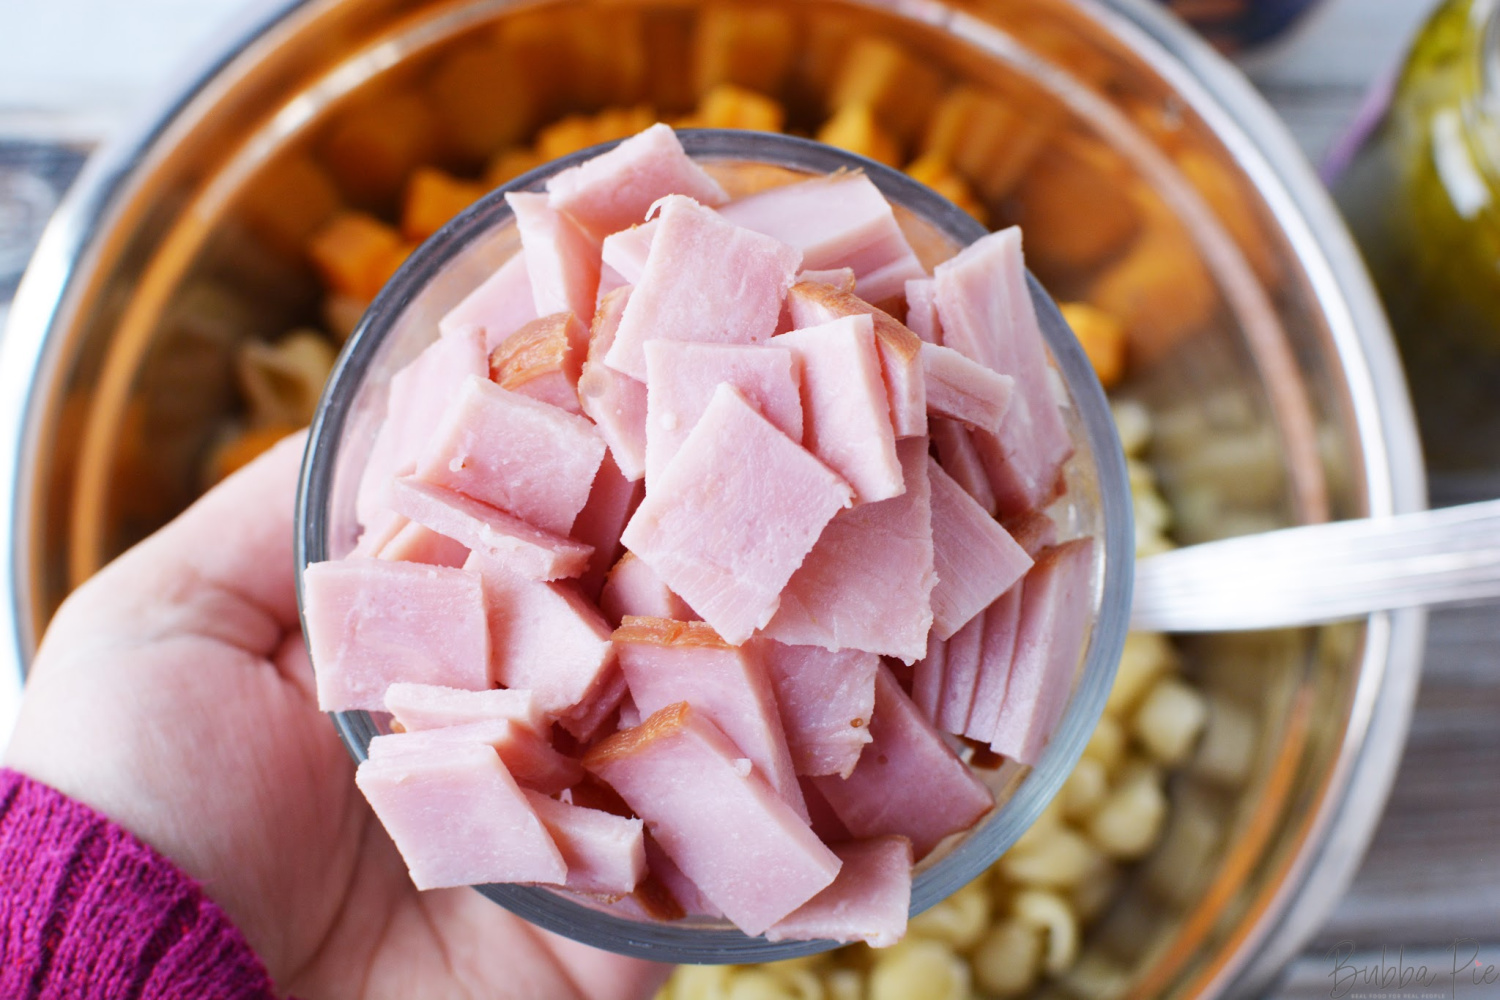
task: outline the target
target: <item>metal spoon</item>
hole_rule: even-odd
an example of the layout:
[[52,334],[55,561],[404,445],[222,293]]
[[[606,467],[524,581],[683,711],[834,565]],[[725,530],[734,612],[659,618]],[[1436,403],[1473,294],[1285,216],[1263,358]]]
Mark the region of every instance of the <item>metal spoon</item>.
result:
[[1392,609],[1500,599],[1500,500],[1391,516],[1308,525],[1190,546],[1140,560],[1136,565],[1131,623],[1134,629],[1171,632],[1233,631],[1326,623]]

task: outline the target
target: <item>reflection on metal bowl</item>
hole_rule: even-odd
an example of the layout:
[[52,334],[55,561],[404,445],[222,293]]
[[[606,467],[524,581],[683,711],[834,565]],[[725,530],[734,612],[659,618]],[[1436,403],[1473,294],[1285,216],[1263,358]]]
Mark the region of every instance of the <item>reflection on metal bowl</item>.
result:
[[[0,486],[5,598],[17,612],[3,670],[18,675],[53,609],[69,589],[200,492],[207,452],[243,412],[232,366],[240,344],[321,320],[323,293],[303,249],[308,236],[340,204],[391,214],[404,175],[420,162],[475,176],[496,150],[531,143],[539,126],[564,114],[644,104],[667,119],[692,113],[704,86],[729,79],[778,98],[790,130],[811,133],[848,106],[865,106],[902,164],[934,149],[964,177],[990,221],[1027,225],[1029,261],[1056,297],[1098,303],[1125,322],[1132,365],[1119,394],[1145,404],[1156,428],[1150,456],[1183,542],[1314,520],[1416,509],[1425,499],[1413,427],[1385,324],[1339,221],[1282,130],[1235,72],[1153,7],[1133,1],[813,0],[728,4],[569,0],[527,5],[496,0],[309,0],[282,4],[219,58],[148,128],[91,165],[48,232],[17,298],[0,358]],[[1210,726],[1252,726],[1253,763],[1228,781],[1207,758],[1211,740],[1169,782],[1174,818],[1153,856],[1125,872],[1124,887],[1086,936],[1078,973],[1057,985],[1076,996],[1214,996],[1262,982],[1313,929],[1336,898],[1375,823],[1405,733],[1425,619],[1413,611],[1319,630],[1198,638],[1179,645],[1190,677],[1209,695]]]

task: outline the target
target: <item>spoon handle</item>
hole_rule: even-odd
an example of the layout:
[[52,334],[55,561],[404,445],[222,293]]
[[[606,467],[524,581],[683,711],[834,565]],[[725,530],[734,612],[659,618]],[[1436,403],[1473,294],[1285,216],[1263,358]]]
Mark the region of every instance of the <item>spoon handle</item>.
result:
[[1393,609],[1500,598],[1500,500],[1397,515],[1308,525],[1190,546],[1139,560],[1135,573],[1132,627],[1141,630],[1184,632],[1248,630],[1325,623]]

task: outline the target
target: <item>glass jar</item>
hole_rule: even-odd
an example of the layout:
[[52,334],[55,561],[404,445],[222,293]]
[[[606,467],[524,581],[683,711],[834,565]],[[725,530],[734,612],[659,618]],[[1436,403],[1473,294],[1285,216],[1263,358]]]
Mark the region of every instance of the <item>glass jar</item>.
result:
[[1429,466],[1440,476],[1500,471],[1500,75],[1500,35],[1495,0],[1446,0],[1424,26],[1390,92],[1389,102],[1335,181],[1334,193],[1356,236],[1391,319],[1408,376]]

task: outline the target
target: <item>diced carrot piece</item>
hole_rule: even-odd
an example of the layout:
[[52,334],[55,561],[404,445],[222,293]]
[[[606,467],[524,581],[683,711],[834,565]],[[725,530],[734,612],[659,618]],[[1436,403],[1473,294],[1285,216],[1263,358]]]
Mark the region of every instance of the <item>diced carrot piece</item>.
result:
[[955,170],[942,154],[934,152],[923,155],[908,165],[905,171],[908,175],[932,189],[971,215],[982,224],[988,224],[988,211],[984,204],[978,199],[969,183]]
[[325,170],[305,155],[291,154],[271,162],[246,191],[243,212],[250,227],[277,250],[292,253],[304,246],[311,235],[340,208],[340,196],[332,179]]
[[433,161],[437,147],[437,130],[432,111],[426,102],[417,94],[401,94],[381,98],[351,111],[335,124],[321,145],[322,159],[352,203],[367,207],[389,205],[399,193],[407,177],[418,165]]
[[1085,269],[1096,265],[1121,249],[1140,228],[1140,213],[1128,192],[1129,168],[1117,154],[1099,142],[1080,136],[1068,136],[1048,145],[1039,154],[1015,192],[1025,233],[1028,262],[1045,275]]
[[1008,195],[1024,174],[1043,144],[1052,124],[1049,119],[1032,114],[1032,108],[1018,108],[1015,102],[996,92],[962,85],[946,94],[934,109],[922,146],[923,154],[940,153],[973,183],[984,198],[992,202]]
[[656,115],[650,107],[641,105],[636,107],[607,109],[593,116],[571,115],[541,130],[536,141],[537,152],[544,162],[608,141],[626,138],[655,124]]
[[901,155],[899,144],[877,121],[870,106],[865,104],[848,104],[826,121],[816,135],[818,141],[861,155],[893,167],[899,166]]
[[270,424],[244,430],[216,446],[210,456],[207,465],[209,481],[216,483],[248,464],[296,429],[288,425]]
[[401,220],[401,233],[409,240],[419,242],[426,239],[484,194],[487,189],[481,184],[461,180],[433,167],[421,167],[411,176],[406,189]]
[[446,55],[435,69],[427,87],[438,126],[447,147],[467,161],[479,162],[501,147],[521,140],[535,120],[535,99],[530,80],[498,40],[483,40],[459,48]]
[[854,105],[864,105],[870,108],[876,120],[898,140],[909,143],[918,137],[942,91],[943,79],[939,71],[911,55],[904,46],[879,36],[863,35],[850,43],[830,92],[829,105],[836,113]]
[[511,147],[500,151],[489,163],[484,176],[484,185],[491,189],[498,187],[542,165],[545,161],[539,154],[530,148],[520,147]]
[[772,132],[782,132],[786,112],[780,103],[754,91],[729,83],[722,83],[714,87],[705,94],[698,108],[695,123],[697,127],[739,129]]
[[327,286],[335,292],[368,301],[372,298],[404,257],[402,240],[394,229],[370,215],[359,212],[342,212],[335,216],[313,236],[307,251]]
[[1124,375],[1127,343],[1123,326],[1115,317],[1087,303],[1073,302],[1060,304],[1060,311],[1084,349],[1102,385],[1107,389],[1118,383]]

